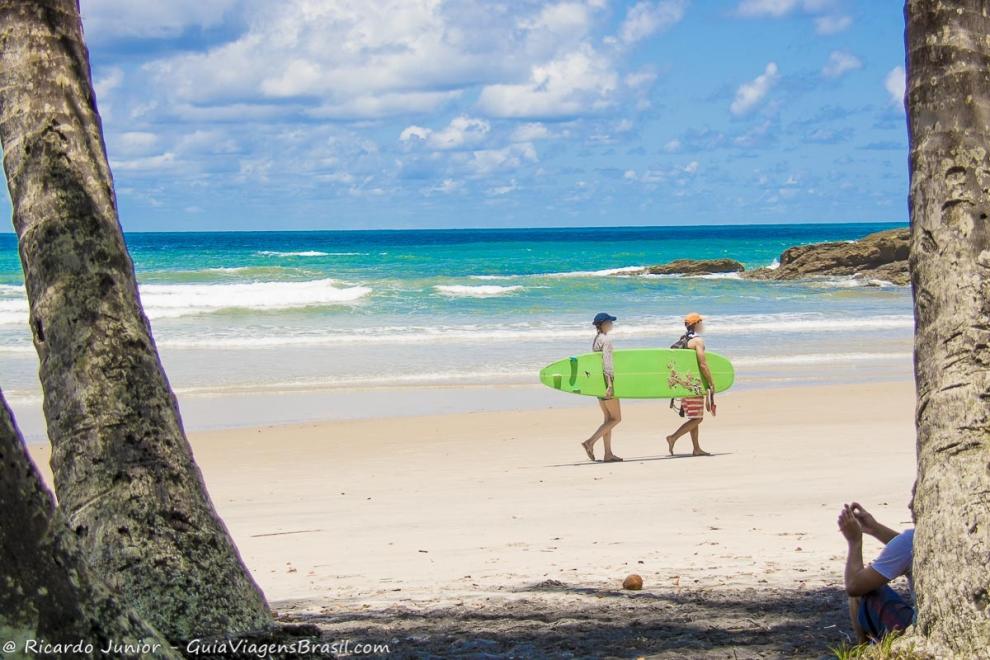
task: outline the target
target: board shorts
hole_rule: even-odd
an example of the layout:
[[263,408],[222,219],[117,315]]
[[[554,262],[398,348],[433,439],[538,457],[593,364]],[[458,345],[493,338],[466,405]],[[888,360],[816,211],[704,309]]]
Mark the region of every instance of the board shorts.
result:
[[878,640],[896,630],[903,630],[913,623],[915,613],[913,608],[901,598],[899,594],[890,587],[885,585],[863,596],[861,600],[857,618],[860,626],[866,635],[873,640]]
[[705,396],[699,397],[681,398],[681,407],[684,413],[684,416],[689,419],[700,419],[704,417],[705,407]]

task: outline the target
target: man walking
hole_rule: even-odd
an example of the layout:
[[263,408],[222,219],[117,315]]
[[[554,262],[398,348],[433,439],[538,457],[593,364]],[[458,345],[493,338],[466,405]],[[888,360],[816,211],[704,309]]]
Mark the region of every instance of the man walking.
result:
[[680,400],[682,414],[687,420],[673,433],[666,438],[670,454],[673,455],[676,441],[682,436],[689,433],[692,439],[694,456],[709,456],[710,454],[701,448],[699,442],[699,428],[704,418],[705,409],[712,410],[714,398],[714,380],[706,360],[704,340],[700,336],[704,329],[702,316],[697,313],[691,313],[684,317],[686,332],[673,347],[694,350],[697,356],[699,370],[708,388],[708,394],[704,395],[684,398]]

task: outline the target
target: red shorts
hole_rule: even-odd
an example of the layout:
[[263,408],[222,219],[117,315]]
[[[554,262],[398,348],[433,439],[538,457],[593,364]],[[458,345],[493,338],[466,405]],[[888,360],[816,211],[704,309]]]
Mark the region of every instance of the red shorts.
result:
[[681,399],[681,406],[685,416],[690,419],[699,419],[704,417],[705,407],[705,396]]

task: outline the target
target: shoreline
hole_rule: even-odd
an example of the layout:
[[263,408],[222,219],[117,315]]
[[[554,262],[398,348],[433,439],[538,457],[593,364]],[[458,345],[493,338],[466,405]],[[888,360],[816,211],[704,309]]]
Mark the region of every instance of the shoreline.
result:
[[[187,434],[222,431],[395,418],[408,419],[463,414],[571,409],[593,406],[595,398],[565,394],[531,382],[504,382],[491,384],[452,383],[423,385],[414,384],[385,387],[361,387],[235,388],[229,391],[184,392],[179,387],[176,393]],[[790,376],[778,366],[776,376],[736,383],[728,392],[720,394],[720,400],[743,392],[883,384],[914,383],[908,375],[890,371],[882,375],[849,373],[842,382],[816,381],[810,378],[805,370],[797,369]],[[7,397],[27,445],[48,445],[42,409],[42,398],[40,394],[28,399],[24,397]],[[625,406],[650,405],[650,400],[625,400]]]

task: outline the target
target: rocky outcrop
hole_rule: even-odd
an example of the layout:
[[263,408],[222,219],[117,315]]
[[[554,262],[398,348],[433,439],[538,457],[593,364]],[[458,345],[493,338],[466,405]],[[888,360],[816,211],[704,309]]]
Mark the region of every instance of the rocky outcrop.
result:
[[744,268],[743,263],[730,259],[716,259],[706,260],[680,259],[668,263],[648,267],[635,274],[664,275],[672,275],[676,274],[687,275],[698,275],[743,272]]
[[904,228],[874,233],[854,242],[834,242],[797,246],[784,251],[779,258],[779,268],[764,268],[744,273],[745,278],[768,280],[793,280],[829,276],[849,276],[869,282],[882,281],[904,286],[910,282],[908,264],[910,229]]

